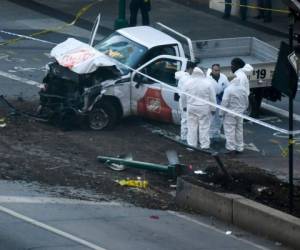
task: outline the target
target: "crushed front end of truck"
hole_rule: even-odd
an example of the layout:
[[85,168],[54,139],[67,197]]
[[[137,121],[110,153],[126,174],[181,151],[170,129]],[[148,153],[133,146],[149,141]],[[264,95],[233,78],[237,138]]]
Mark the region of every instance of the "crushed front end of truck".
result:
[[[38,111],[39,116],[65,129],[69,129],[78,123],[78,121],[84,120],[89,117],[90,108],[96,98],[100,98],[103,91],[102,83],[110,79],[116,79],[120,77],[120,72],[116,66],[110,63],[99,65],[93,64],[93,60],[97,60],[97,57],[93,58],[82,57],[83,54],[79,55],[82,61],[78,62],[76,57],[71,58],[71,53],[64,53],[60,53],[60,57],[55,56],[55,61],[46,65],[47,73],[43,80],[43,88],[39,91],[40,101]],[[73,49],[72,54],[78,56],[78,51],[87,55],[87,51],[93,50],[92,48],[88,48],[84,45],[84,50],[78,47],[78,48]],[[70,66],[70,61],[74,62],[73,66]],[[87,64],[86,63],[89,58],[91,63]],[[83,62],[87,65],[82,66]],[[75,70],[71,67],[77,67]],[[91,64],[93,68],[91,71]],[[78,66],[82,67],[78,69]]]

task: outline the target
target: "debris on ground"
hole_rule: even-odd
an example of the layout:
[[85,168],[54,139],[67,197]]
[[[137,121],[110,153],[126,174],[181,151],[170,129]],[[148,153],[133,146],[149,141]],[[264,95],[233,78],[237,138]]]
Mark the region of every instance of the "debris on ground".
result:
[[[184,177],[192,183],[203,186],[219,192],[235,193],[280,210],[286,212],[288,211],[288,185],[261,169],[250,167],[243,163],[228,158],[222,159],[224,164],[233,181],[224,178],[224,173],[216,161],[209,155],[200,153],[196,151],[187,151],[184,147],[153,133],[140,125],[145,122],[138,118],[124,119],[121,124],[112,131],[106,131],[96,132],[82,129],[66,132],[52,126],[39,122],[34,118],[23,116],[13,116],[6,119],[7,128],[1,129],[0,144],[0,164],[1,170],[0,179],[9,180],[22,180],[28,182],[38,182],[46,186],[61,186],[81,190],[89,190],[95,194],[94,200],[121,200],[135,205],[152,209],[162,209],[177,210],[174,197],[174,187],[176,180],[158,171],[149,171],[137,168],[126,168],[126,171],[114,171],[96,160],[97,155],[116,155],[119,160],[124,152],[134,152],[134,156],[137,161],[146,162],[162,165],[166,162],[165,152],[171,149],[177,152],[180,156],[180,163],[186,166],[193,165],[191,172],[200,171],[207,174],[189,175]],[[150,184],[147,189],[127,188],[121,186],[114,180],[128,180],[148,180]],[[300,188],[295,185],[295,210],[294,215],[300,217]],[[18,103],[14,106],[27,112],[34,112],[36,105],[26,102]],[[71,198],[75,197],[73,192],[58,192],[58,194]],[[1,107],[0,117],[8,117],[9,109],[6,113]],[[76,198],[80,198],[80,192],[76,192]],[[135,177],[141,175],[141,179]]]
[[159,218],[159,216],[155,215],[151,215],[150,218],[153,219],[158,220]]
[[149,184],[147,180],[130,180],[124,179],[122,180],[117,180],[116,182],[120,184],[122,186],[134,187],[139,188],[147,188]]
[[6,119],[4,118],[0,118],[0,128],[5,128],[7,126]]
[[194,174],[199,175],[203,175],[207,174],[203,171],[201,170],[198,170],[194,171]]
[[190,168],[187,166],[179,163],[178,155],[177,155],[176,151],[172,150],[167,150],[166,152],[168,160],[169,160],[169,165],[157,164],[158,163],[139,161],[133,160],[132,157],[128,158],[113,157],[103,156],[98,156],[97,159],[100,162],[105,164],[106,165],[111,165],[112,170],[124,170],[125,168],[126,167],[140,169],[153,171],[160,172],[167,174],[168,176],[172,178],[176,178],[178,176],[188,172]]

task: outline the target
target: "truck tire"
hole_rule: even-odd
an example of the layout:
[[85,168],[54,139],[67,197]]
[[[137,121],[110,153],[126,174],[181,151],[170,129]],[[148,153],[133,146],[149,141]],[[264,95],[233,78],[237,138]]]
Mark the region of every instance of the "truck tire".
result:
[[73,129],[76,125],[77,121],[77,117],[76,112],[73,108],[65,108],[64,111],[63,109],[59,115],[58,125],[61,129],[65,131],[69,131]]
[[248,115],[254,118],[258,118],[259,116],[260,107],[262,102],[262,95],[259,93],[250,93],[249,98],[249,105],[247,111],[247,115]]
[[92,109],[89,114],[89,125],[90,129],[99,131],[100,130],[108,129],[112,129],[116,124],[118,120],[118,113],[116,108],[113,103],[107,102],[101,102]]
[[53,114],[54,112],[49,108],[45,106],[41,105],[39,105],[36,111],[36,115],[41,118],[46,120],[50,121],[53,116]]

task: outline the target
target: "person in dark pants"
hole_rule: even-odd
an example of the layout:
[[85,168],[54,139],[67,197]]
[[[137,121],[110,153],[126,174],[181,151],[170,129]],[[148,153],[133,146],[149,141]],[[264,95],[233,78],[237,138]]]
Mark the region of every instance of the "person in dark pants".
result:
[[150,0],[131,0],[130,5],[130,26],[136,26],[137,24],[137,18],[138,10],[142,11],[141,12],[142,20],[142,24],[145,25],[149,25],[150,21],[149,20],[149,12],[151,9],[151,5]]
[[248,0],[240,0],[240,6],[241,4],[240,9],[240,16],[242,21],[245,21],[247,18],[247,12],[248,8],[245,6],[248,4]]
[[231,3],[232,5],[232,0],[225,0],[225,6],[223,18],[226,19],[228,19],[230,17],[231,13],[232,6]]
[[[258,12],[259,13],[257,17],[255,18],[259,19],[263,19],[264,22],[271,22],[272,20],[272,11],[270,10],[265,10],[259,9]],[[257,6],[261,8],[273,9],[272,8],[272,0],[257,0]]]
[[[223,18],[226,19],[230,18],[232,6],[232,0],[225,0],[225,6]],[[247,17],[247,7],[245,6],[240,6],[240,16],[243,21],[245,21]],[[246,5],[248,4],[248,0],[240,0],[240,5]]]

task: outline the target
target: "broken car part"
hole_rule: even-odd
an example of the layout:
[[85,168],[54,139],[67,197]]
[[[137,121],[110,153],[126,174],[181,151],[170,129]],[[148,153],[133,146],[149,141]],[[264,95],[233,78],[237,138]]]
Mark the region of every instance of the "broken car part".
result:
[[[126,166],[125,166],[121,164],[113,163],[109,163],[107,164],[110,169],[117,171],[122,171],[126,169]],[[117,158],[129,160],[132,160],[133,159],[132,154],[125,154],[127,155],[123,155],[117,156]]]
[[96,130],[100,130],[105,127],[109,127],[114,120],[113,118],[117,116],[116,112],[106,102],[106,100],[101,100],[101,98],[105,92],[100,83],[108,79],[118,78],[119,72],[114,66],[100,67],[94,72],[86,74],[78,74],[60,65],[56,62],[48,65],[49,70],[43,81],[44,86],[39,93],[40,97],[39,116],[65,129],[69,129],[82,117],[88,119],[90,128]]
[[46,122],[48,120],[46,120],[42,118],[37,115],[30,113],[22,111],[16,108],[7,100],[6,99],[3,95],[0,95],[0,103],[1,103],[9,109],[10,113],[9,115],[12,116],[21,115],[32,118],[38,121]]
[[184,173],[187,169],[188,168],[184,165],[179,164],[171,165],[165,165],[139,161],[124,159],[117,158],[113,157],[102,156],[98,156],[97,159],[100,162],[107,164],[116,164],[123,165],[129,167],[140,169],[148,170],[166,173],[168,175],[173,178],[174,178]]
[[155,128],[155,130],[152,125],[148,125],[150,126],[144,126],[148,129],[153,133],[162,136],[187,148],[188,149],[194,150],[199,152],[207,154],[214,158],[215,162],[216,160],[217,165],[227,179],[231,181],[233,180],[232,176],[229,174],[224,165],[221,159],[218,154],[219,153],[212,150],[203,150],[197,147],[194,147],[189,145],[176,137],[178,136],[174,134],[166,131],[161,130],[163,129],[159,129]]

